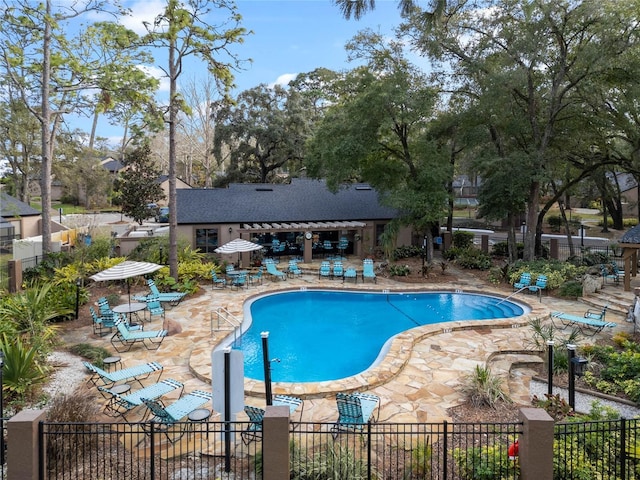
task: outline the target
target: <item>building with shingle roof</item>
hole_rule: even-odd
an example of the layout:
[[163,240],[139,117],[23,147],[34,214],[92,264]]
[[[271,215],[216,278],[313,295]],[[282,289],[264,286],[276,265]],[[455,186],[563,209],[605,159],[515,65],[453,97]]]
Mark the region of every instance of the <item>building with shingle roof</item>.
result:
[[4,192],[0,191],[0,216],[4,219],[5,223],[9,223],[13,228],[13,234],[18,238],[23,238],[40,235],[41,233],[41,212],[27,204],[9,195]]
[[[381,203],[379,193],[368,184],[355,184],[343,185],[335,192],[330,191],[324,181],[297,177],[287,184],[233,184],[223,189],[189,189],[177,190],[177,213],[178,235],[192,239],[192,246],[210,254],[219,246],[238,237],[261,243],[268,249],[273,243],[285,242],[293,249],[298,249],[306,261],[311,259],[312,251],[327,240],[336,246],[342,238],[349,242],[349,252],[358,255],[372,254],[387,223],[398,216],[398,211]],[[400,232],[398,243],[411,243],[410,229]]]

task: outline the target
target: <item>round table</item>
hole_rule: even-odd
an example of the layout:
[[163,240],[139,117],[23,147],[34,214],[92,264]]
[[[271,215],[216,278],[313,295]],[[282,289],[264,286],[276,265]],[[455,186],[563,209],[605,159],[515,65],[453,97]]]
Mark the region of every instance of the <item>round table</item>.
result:
[[147,307],[147,303],[136,302],[131,303],[127,303],[115,306],[111,310],[116,313],[120,313],[128,315],[130,324],[132,315],[134,315],[139,319],[137,312],[145,310]]
[[[211,415],[211,410],[204,408],[201,408],[194,410],[188,414],[188,421],[195,423],[202,423],[207,421]],[[209,437],[208,433],[208,429],[207,427],[206,435],[207,439]]]
[[116,394],[121,395],[122,395],[130,391],[131,387],[129,384],[120,384],[110,388],[110,391]]
[[110,356],[103,359],[102,362],[104,366],[107,371],[111,371],[112,366],[116,365],[120,365],[121,368],[122,366],[121,356]]

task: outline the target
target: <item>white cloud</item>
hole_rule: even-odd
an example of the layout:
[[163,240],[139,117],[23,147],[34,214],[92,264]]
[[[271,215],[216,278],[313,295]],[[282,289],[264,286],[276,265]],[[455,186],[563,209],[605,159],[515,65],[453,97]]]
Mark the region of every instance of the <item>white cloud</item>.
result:
[[166,7],[166,2],[161,0],[139,0],[128,2],[125,6],[131,10],[131,14],[132,15],[120,18],[120,23],[124,26],[135,32],[139,35],[143,35],[147,32],[144,26],[144,21],[152,24],[157,16],[163,12]]
[[295,73],[288,73],[280,75],[276,80],[276,81],[268,85],[272,89],[275,85],[286,86],[288,85],[290,81],[294,80],[297,76],[299,74]]

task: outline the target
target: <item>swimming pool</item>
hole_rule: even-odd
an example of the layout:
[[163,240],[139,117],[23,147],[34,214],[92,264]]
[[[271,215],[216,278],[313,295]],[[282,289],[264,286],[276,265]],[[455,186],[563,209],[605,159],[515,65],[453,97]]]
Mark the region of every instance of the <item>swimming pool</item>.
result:
[[460,320],[481,320],[516,317],[524,314],[525,310],[522,306],[498,297],[466,293],[440,292],[408,293],[384,293],[312,290],[287,292],[266,295],[245,304],[245,317],[251,324],[234,347],[244,352],[245,377],[264,380],[261,332],[269,331],[269,357],[276,360],[271,363],[273,382],[315,382],[340,379],[358,374],[375,364],[388,341],[396,334],[418,326]]

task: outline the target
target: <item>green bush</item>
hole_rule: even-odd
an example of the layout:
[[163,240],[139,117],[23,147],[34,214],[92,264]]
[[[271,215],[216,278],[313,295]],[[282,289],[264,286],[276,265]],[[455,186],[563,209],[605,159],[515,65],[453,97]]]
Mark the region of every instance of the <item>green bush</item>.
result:
[[564,283],[559,287],[558,292],[558,296],[566,298],[577,298],[582,297],[583,293],[583,287],[582,283],[578,281],[573,280]]
[[496,445],[488,446],[474,447],[466,449],[458,448],[454,449],[453,454],[454,460],[462,474],[461,478],[477,480],[504,480],[520,477],[519,470],[519,464],[513,461],[508,458],[508,449],[504,446]]
[[465,231],[458,231],[453,231],[453,237],[452,239],[453,247],[457,247],[463,249],[469,248],[473,246],[474,233]]
[[465,382],[462,390],[473,405],[478,407],[483,406],[495,407],[498,402],[504,402],[511,403],[511,399],[508,396],[502,389],[502,380],[498,377],[493,375],[489,367],[483,367],[477,364],[473,372],[465,377]]
[[410,269],[408,265],[391,265],[389,268],[389,272],[390,276],[408,276],[410,273]]
[[392,254],[392,260],[396,261],[401,259],[415,257],[420,257],[423,253],[423,249],[417,246],[402,246],[395,248]]
[[491,257],[479,250],[472,247],[464,250],[456,257],[456,263],[463,268],[469,269],[488,270],[492,265]]
[[510,273],[510,283],[513,284],[518,281],[522,273],[529,272],[534,283],[538,275],[542,274],[547,276],[547,289],[551,290],[559,288],[563,283],[580,278],[586,270],[586,267],[580,267],[566,262],[562,262],[555,260],[549,260],[542,259],[531,261],[519,261],[515,263]]

